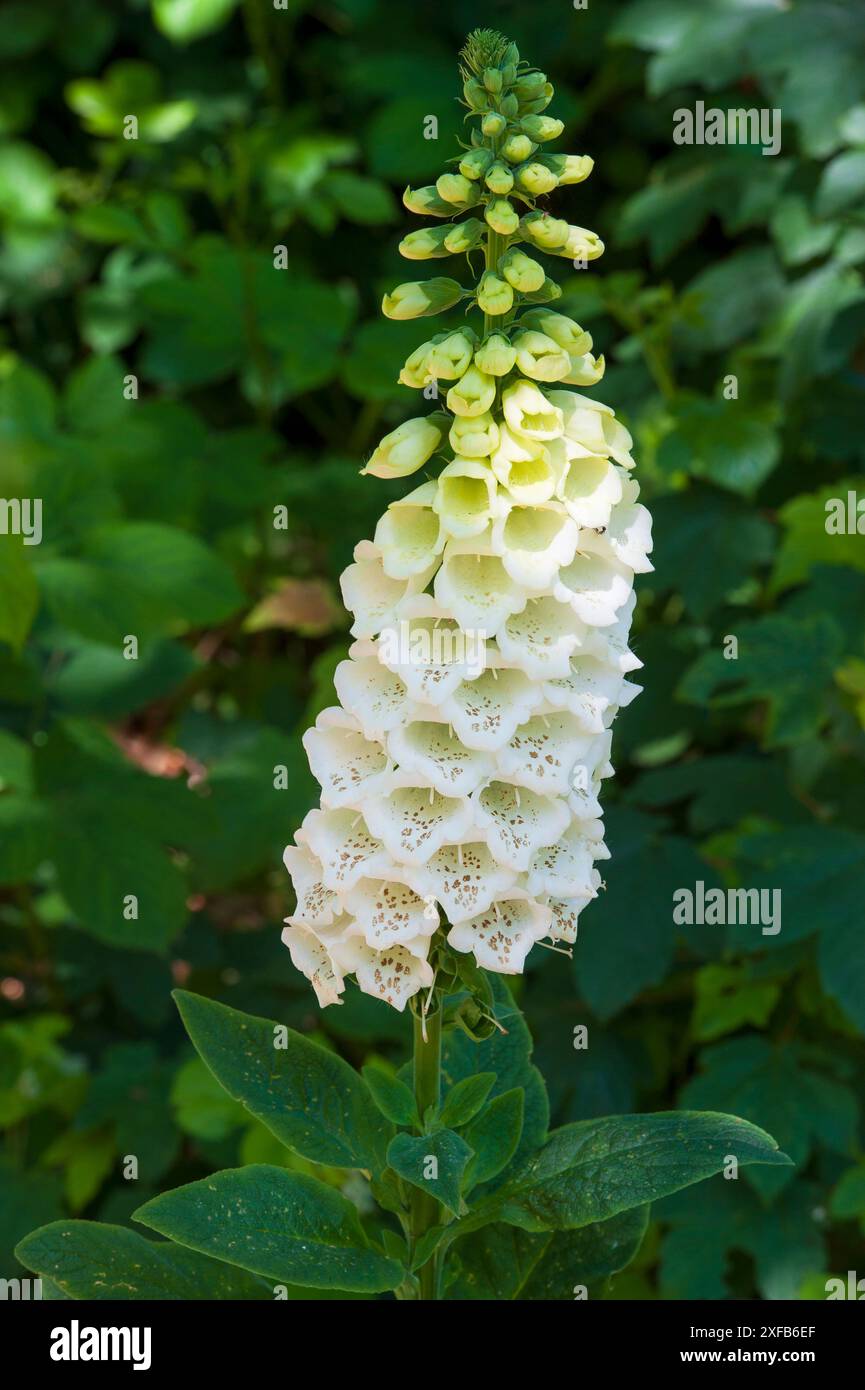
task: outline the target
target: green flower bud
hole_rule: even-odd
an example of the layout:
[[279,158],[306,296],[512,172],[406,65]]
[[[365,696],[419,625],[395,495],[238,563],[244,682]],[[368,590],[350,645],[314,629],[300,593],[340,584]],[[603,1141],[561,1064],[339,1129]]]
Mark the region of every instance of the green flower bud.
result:
[[468,417],[477,417],[487,412],[495,399],[496,391],[495,379],[482,371],[474,363],[464,374],[456,384],[449,389],[446,398],[448,409],[456,415]]
[[570,232],[568,224],[562,220],[541,212],[534,212],[522,217],[520,224],[520,229],[526,239],[541,249],[550,250],[560,250],[566,246]]
[[555,174],[540,161],[535,160],[522,165],[515,172],[516,183],[519,188],[533,196],[541,196],[553,190],[558,185],[558,180]]
[[470,458],[488,457],[499,444],[499,429],[491,413],[488,411],[475,417],[461,416],[455,417],[448,438],[455,455]]
[[398,379],[400,383],[415,389],[423,389],[429,382],[431,378],[427,367],[427,359],[434,346],[433,341],[428,340],[423,343],[410,354],[400,371]]
[[518,332],[513,339],[513,345],[516,350],[516,365],[524,376],[533,380],[550,382],[566,380],[571,369],[571,358],[553,339],[540,332],[531,329]]
[[518,229],[520,220],[518,214],[507,198],[495,198],[486,206],[484,214],[485,220],[494,231],[504,236],[512,235]]
[[517,247],[511,247],[500,260],[498,269],[511,286],[520,292],[529,293],[539,290],[544,283],[545,273],[541,266]]
[[452,253],[444,243],[451,229],[447,226],[420,229],[407,235],[399,244],[399,253],[408,259],[419,260],[444,257]]
[[514,85],[514,91],[521,103],[532,101],[542,94],[547,83],[546,75],[538,71],[524,73],[516,78]]
[[451,206],[451,213],[454,205],[470,205],[478,199],[478,192],[471,181],[460,173],[445,173],[438,178],[435,185],[438,196]]
[[485,314],[499,316],[509,312],[513,305],[513,288],[493,271],[487,271],[483,276],[477,290],[477,305]]
[[591,172],[594,166],[594,160],[588,155],[566,155],[548,154],[540,157],[538,161],[556,175],[560,186],[577,184],[585,180]]
[[504,334],[490,334],[475,352],[475,363],[484,373],[496,377],[506,376],[514,366],[516,359],[516,351]]
[[535,308],[524,312],[520,319],[520,326],[534,329],[548,336],[571,356],[578,356],[591,351],[593,338],[578,323],[566,316],[545,308]]
[[415,418],[406,421],[382,439],[362,473],[386,479],[405,477],[415,472],[425,464],[441,443],[445,432],[438,413],[435,419],[431,416]]
[[486,235],[486,229],[483,223],[475,218],[470,218],[454,225],[448,229],[444,244],[449,252],[453,254],[469,252],[477,247]]
[[497,112],[488,112],[482,119],[481,127],[484,136],[488,138],[496,138],[504,132],[507,122],[504,116]]
[[545,304],[558,299],[562,297],[562,289],[556,282],[549,277],[545,277],[544,282],[538,291],[527,293],[523,296],[527,302],[535,304]]
[[424,282],[407,282],[396,287],[392,294],[385,294],[382,303],[382,311],[387,318],[402,320],[434,314],[451,307],[462,297],[463,289],[456,281],[445,277],[437,277]]
[[513,93],[509,93],[499,103],[502,114],[509,119],[515,118],[519,112],[519,103],[517,98]]
[[526,134],[512,133],[505,140],[502,147],[501,154],[509,163],[516,164],[523,163],[533,154],[537,146]]
[[459,163],[459,171],[466,178],[470,180],[477,180],[483,177],[493,160],[492,152],[485,147],[479,147],[466,153]]
[[503,63],[502,70],[502,80],[504,88],[509,88],[513,86],[517,77],[517,65],[518,59],[514,62],[509,62]]
[[438,217],[453,217],[453,206],[442,199],[434,186],[426,186],[418,189],[406,188],[403,195],[403,203],[407,209],[420,215],[428,215]]
[[500,70],[496,68],[487,68],[483,74],[483,85],[487,92],[494,94],[500,93],[502,89],[502,74]]
[[538,115],[528,115],[523,117],[520,123],[521,130],[536,142],[545,142],[557,138],[562,132],[564,128],[563,122],[555,118]]
[[543,112],[549,104],[554,95],[554,87],[548,82],[545,86],[541,95],[532,101],[521,103],[521,114],[526,115],[537,114]]
[[487,106],[487,95],[482,84],[475,77],[471,77],[464,83],[463,92],[465,101],[472,110],[478,112],[486,110]]
[[471,364],[476,340],[475,334],[469,328],[463,328],[445,336],[442,341],[434,345],[427,359],[427,369],[433,378],[452,379],[461,377]]
[[495,161],[485,173],[485,184],[494,194],[504,195],[510,192],[514,184],[514,177],[512,173],[502,161]]
[[514,42],[510,42],[506,48],[501,61],[503,67],[512,67],[516,69],[520,62],[520,56],[518,47]]

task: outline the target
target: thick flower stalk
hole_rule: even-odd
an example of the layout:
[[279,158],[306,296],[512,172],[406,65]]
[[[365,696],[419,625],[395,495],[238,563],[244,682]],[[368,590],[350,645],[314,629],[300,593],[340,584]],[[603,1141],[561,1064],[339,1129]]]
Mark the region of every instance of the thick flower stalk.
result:
[[464,49],[463,90],[471,141],[432,187],[405,190],[406,207],[436,222],[406,236],[399,249],[411,261],[466,256],[471,271],[483,256],[480,278],[470,289],[448,276],[401,284],[383,299],[388,318],[417,318],[464,306],[464,320],[422,342],[406,361],[399,380],[437,408],[405,421],[383,438],[363,471],[387,479],[425,471],[422,483],[388,508],[341,578],[355,642],[334,676],[339,704],[323,712],[303,740],[321,789],[321,807],[310,812],[285,856],[298,901],[283,935],[295,965],[309,978],[322,1005],[338,1002],[350,974],[361,988],[401,1010],[418,991],[467,987],[475,1002],[463,1023],[483,1030],[483,994],[475,968],[518,974],[535,943],[574,943],[580,912],[603,886],[597,863],[607,857],[599,799],[602,780],[611,775],[611,727],[617,711],[639,692],[627,675],[641,664],[628,650],[635,573],[649,571],[650,516],[638,500],[630,436],[609,406],[584,393],[604,375],[588,332],[550,307],[562,294],[541,263],[549,255],[583,266],[604,251],[596,234],[543,210],[538,202],[559,187],[583,182],[592,170],[591,158],[548,152],[563,124],[545,113],[554,89],[499,36],[479,31]]

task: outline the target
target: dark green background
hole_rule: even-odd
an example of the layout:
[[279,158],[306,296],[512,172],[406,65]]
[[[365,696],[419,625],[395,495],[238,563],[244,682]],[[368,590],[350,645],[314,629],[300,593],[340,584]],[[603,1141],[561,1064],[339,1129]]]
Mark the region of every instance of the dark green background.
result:
[[[553,198],[554,211],[600,232],[609,250],[588,272],[566,274],[561,308],[589,328],[610,366],[596,395],[612,404],[634,433],[643,493],[655,516],[656,573],[642,579],[634,633],[646,693],[617,721],[608,807],[607,890],[583,917],[574,962],[538,949],[518,985],[558,1120],[676,1104],[737,1112],[771,1131],[797,1168],[756,1170],[660,1204],[639,1262],[615,1284],[619,1298],[823,1297],[826,1276],[861,1267],[865,1190],[861,1110],[865,1021],[865,806],[863,802],[865,536],[827,536],[823,500],[862,487],[865,299],[865,11],[857,3],[652,0],[416,6],[345,0],[278,10],[264,0],[41,0],[0,11],[0,297],[0,495],[43,498],[44,542],[33,548],[0,536],[0,1125],[3,1129],[1,1277],[14,1274],[14,1239],[65,1211],[119,1221],[154,1192],[238,1161],[296,1161],[219,1090],[192,1053],[168,999],[172,981],[317,1033],[351,1060],[405,1050],[408,1021],[352,990],[344,1007],[320,1014],[278,938],[290,901],[280,853],[315,797],[298,736],[332,696],[331,672],[349,644],[337,576],[399,486],[357,476],[375,442],[417,406],[395,373],[423,329],[381,319],[380,293],[423,270],[395,253],[411,221],[398,196],[441,172],[461,125],[455,55],[470,27],[498,25],[553,79],[566,132],[556,148],[595,157],[592,179]],[[697,881],[782,889],[783,930],[672,927],[672,891]],[[781,109],[783,149],[673,145],[673,112],[695,104]],[[573,1029],[588,1024],[589,1050],[574,1050]],[[123,898],[138,895],[139,920],[124,920]],[[139,116],[139,139],[122,138],[126,115]],[[739,639],[737,663],[720,655],[727,635]],[[423,139],[425,116],[439,118],[439,140]],[[138,661],[123,659],[125,636],[139,638]],[[123,1180],[126,1155],[138,1157],[138,1181]],[[288,530],[273,528],[274,507],[288,508]]]

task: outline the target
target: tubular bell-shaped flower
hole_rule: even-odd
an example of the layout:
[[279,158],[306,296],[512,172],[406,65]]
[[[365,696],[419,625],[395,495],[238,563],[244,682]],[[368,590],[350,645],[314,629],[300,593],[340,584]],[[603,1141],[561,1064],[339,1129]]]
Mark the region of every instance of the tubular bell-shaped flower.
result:
[[400,285],[383,300],[387,317],[409,320],[460,304],[479,317],[428,338],[409,356],[398,377],[405,387],[445,398],[445,407],[398,424],[382,439],[363,472],[390,479],[425,470],[422,484],[389,506],[341,579],[355,642],[334,675],[339,706],[323,711],[303,739],[312,770],[321,785],[321,808],[310,812],[285,857],[298,902],[283,936],[295,964],[310,980],[322,1004],[338,1001],[351,974],[362,989],[401,1010],[420,990],[455,987],[468,954],[485,970],[516,974],[537,942],[573,944],[580,914],[603,886],[596,862],[606,858],[599,793],[610,766],[611,724],[640,689],[625,677],[641,665],[628,649],[635,573],[649,571],[650,521],[633,478],[632,438],[610,407],[574,389],[600,381],[605,363],[580,325],[548,306],[561,294],[535,255],[591,261],[604,251],[597,235],[536,205],[546,193],[584,181],[593,169],[590,156],[545,153],[563,125],[545,112],[554,92],[544,76],[521,62],[515,46],[483,32],[467,44],[463,81],[472,142],[433,186],[405,192],[406,208],[441,221],[406,235],[399,250],[413,261],[484,251],[485,263],[474,289],[446,276]]

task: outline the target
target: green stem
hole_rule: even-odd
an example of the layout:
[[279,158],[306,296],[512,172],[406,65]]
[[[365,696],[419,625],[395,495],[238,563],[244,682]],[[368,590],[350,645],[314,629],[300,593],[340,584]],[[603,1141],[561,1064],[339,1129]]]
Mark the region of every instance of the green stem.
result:
[[[419,1117],[422,1123],[425,1111],[431,1106],[438,1106],[440,1096],[442,1011],[440,1006],[435,1013],[427,1016],[425,1024],[426,1039],[424,1036],[424,1023],[420,1017],[414,1015],[414,1093]],[[412,1250],[429,1229],[438,1223],[440,1208],[436,1198],[413,1186],[410,1201],[410,1237]],[[434,1254],[417,1272],[419,1287],[418,1297],[422,1300],[433,1300],[438,1297],[436,1260]]]
[[[485,255],[485,270],[494,270],[507,245],[508,239],[491,228],[488,228]],[[484,333],[485,337],[493,331],[496,324],[496,319],[494,315],[484,314]]]

